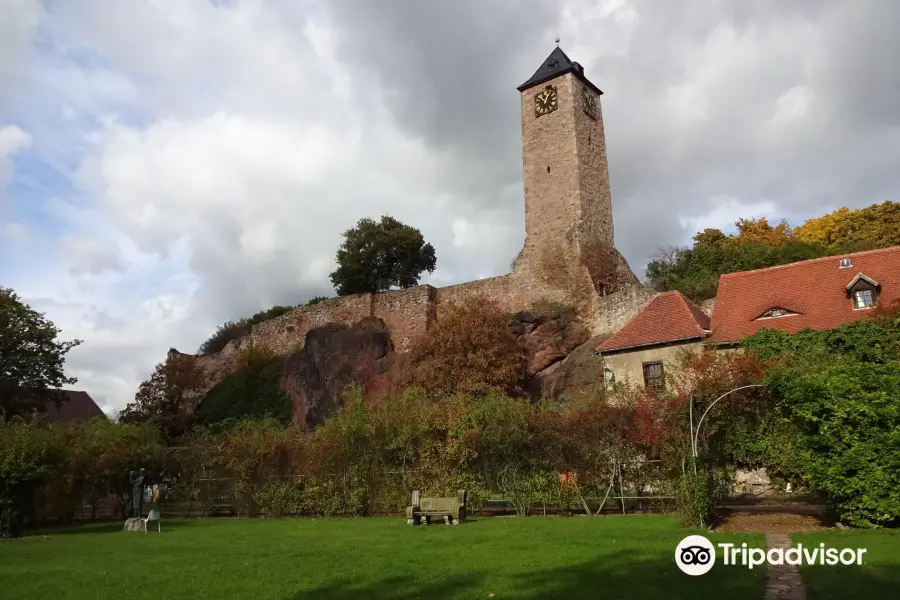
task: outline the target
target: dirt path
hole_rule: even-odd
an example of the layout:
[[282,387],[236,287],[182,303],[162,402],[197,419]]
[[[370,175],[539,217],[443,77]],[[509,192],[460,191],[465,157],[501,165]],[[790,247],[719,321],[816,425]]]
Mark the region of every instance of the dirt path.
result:
[[[786,550],[792,546],[790,534],[828,530],[828,524],[822,515],[796,514],[788,513],[746,511],[748,512],[730,512],[715,530],[726,532],[756,532],[765,534],[767,549],[778,548]],[[806,595],[805,587],[798,566],[785,564],[783,565],[767,565],[767,581],[764,600],[805,600]]]
[[828,528],[818,516],[780,513],[750,513],[736,512],[726,517],[723,523],[716,527],[715,531],[732,532],[750,532],[788,534],[822,531]]

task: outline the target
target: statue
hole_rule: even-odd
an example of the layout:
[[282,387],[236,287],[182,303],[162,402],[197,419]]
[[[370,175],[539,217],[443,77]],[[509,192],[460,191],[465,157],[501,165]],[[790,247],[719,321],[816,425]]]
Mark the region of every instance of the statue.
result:
[[141,468],[137,474],[133,471],[129,471],[129,479],[132,486],[132,516],[135,518],[141,518],[142,514],[143,484],[147,476],[144,468]]

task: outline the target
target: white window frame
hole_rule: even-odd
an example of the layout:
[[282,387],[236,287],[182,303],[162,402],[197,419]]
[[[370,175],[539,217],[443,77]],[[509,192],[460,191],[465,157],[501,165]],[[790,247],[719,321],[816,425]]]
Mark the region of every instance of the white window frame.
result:
[[[854,310],[861,310],[874,307],[875,305],[875,291],[867,287],[866,288],[858,289],[853,292],[853,306]],[[868,298],[869,304],[862,304],[862,300],[865,294],[868,294]]]

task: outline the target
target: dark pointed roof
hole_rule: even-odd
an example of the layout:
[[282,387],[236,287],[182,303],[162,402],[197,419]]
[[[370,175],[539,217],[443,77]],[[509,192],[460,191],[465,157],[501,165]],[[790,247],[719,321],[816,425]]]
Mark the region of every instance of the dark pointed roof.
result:
[[556,78],[567,73],[571,73],[575,76],[587,86],[601,96],[603,92],[587,79],[583,72],[583,68],[579,63],[571,61],[567,55],[557,46],[532,76],[531,78],[517,88],[520,92]]
[[86,421],[92,418],[100,416],[107,417],[89,394],[83,391],[61,390],[61,403],[57,406],[53,400],[48,400],[46,404],[47,411],[43,416],[44,422],[49,423],[64,421]]

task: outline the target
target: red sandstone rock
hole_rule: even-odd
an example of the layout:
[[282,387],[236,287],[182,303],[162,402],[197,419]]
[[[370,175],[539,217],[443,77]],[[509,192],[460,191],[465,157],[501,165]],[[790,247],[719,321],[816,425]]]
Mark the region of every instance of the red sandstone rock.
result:
[[344,404],[346,389],[355,384],[361,386],[368,401],[375,401],[380,393],[392,389],[402,372],[404,360],[395,353],[386,325],[382,320],[374,317],[367,317],[351,326],[338,323],[332,323],[312,329],[306,334],[304,348],[288,357],[282,379],[282,385],[292,399],[294,407],[293,423],[306,428],[314,428],[336,412]]
[[566,313],[555,311],[542,314],[522,312],[516,314],[511,330],[525,349],[528,359],[527,376],[532,377],[567,356],[577,347],[585,342],[590,336],[586,327]]

